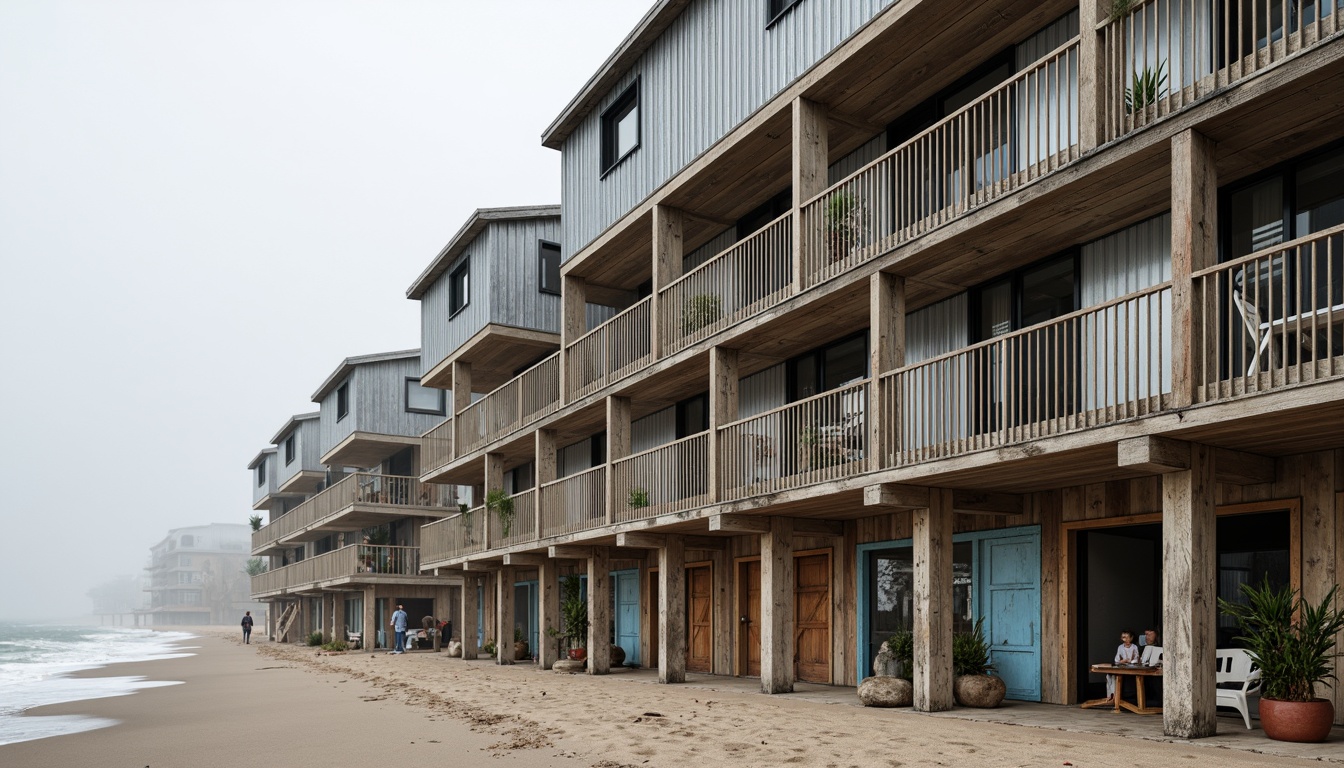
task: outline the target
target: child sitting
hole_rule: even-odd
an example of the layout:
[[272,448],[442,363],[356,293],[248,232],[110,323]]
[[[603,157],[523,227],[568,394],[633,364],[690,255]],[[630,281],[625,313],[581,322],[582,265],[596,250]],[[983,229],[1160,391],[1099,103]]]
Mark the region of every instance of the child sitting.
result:
[[[1140,648],[1134,642],[1134,637],[1133,633],[1126,631],[1121,634],[1121,643],[1117,648],[1114,664],[1136,664],[1140,659]],[[1115,675],[1106,675],[1107,694],[1106,703],[1113,703],[1116,693],[1116,685],[1117,681]]]

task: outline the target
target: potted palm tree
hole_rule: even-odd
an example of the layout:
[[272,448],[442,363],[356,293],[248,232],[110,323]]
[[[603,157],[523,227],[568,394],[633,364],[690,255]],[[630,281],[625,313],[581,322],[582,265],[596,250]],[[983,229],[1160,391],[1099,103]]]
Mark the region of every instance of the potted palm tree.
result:
[[996,669],[990,660],[990,647],[983,634],[983,617],[980,617],[970,632],[954,633],[952,650],[954,673],[954,699],[963,706],[986,708],[998,707],[1006,695],[1006,685],[1002,678],[990,674]]
[[586,599],[582,597],[580,576],[570,575],[561,580],[561,602],[560,609],[564,627],[564,634],[568,640],[568,655],[571,660],[582,661],[586,658],[586,639],[589,625]]
[[1336,634],[1344,629],[1344,612],[1334,606],[1338,585],[1334,586],[1319,604],[1313,605],[1290,586],[1274,589],[1266,576],[1259,587],[1245,583],[1240,588],[1246,602],[1233,602],[1219,598],[1220,611],[1238,620],[1243,634],[1237,637],[1259,669],[1261,680],[1260,720],[1266,735],[1271,739],[1298,742],[1322,742],[1328,737],[1334,717],[1334,709],[1331,700],[1316,697],[1316,685],[1326,685],[1337,676],[1332,672]]

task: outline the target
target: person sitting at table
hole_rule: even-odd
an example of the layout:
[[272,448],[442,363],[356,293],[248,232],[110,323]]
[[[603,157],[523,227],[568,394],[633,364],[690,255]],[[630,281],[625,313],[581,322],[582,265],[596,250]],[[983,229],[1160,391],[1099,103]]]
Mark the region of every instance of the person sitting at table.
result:
[[[1134,633],[1125,630],[1121,635],[1121,643],[1117,648],[1114,660],[1114,664],[1134,664],[1140,661],[1140,649],[1134,642]],[[1113,675],[1106,675],[1107,696],[1105,703],[1109,704],[1113,702],[1116,695],[1117,676]]]
[[[1163,648],[1159,645],[1158,632],[1154,629],[1145,629],[1144,634],[1144,645],[1140,661],[1144,666],[1151,667],[1161,666]],[[1162,678],[1158,676],[1147,676],[1142,679],[1148,700],[1155,704],[1160,704],[1162,696]]]

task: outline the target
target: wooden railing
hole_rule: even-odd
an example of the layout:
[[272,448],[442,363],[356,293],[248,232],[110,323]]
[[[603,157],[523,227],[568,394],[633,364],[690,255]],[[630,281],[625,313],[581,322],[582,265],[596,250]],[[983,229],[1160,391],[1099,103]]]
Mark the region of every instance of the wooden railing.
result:
[[435,563],[469,554],[480,552],[486,550],[485,521],[486,510],[482,505],[468,511],[427,524],[421,528],[421,546],[424,562]]
[[558,351],[456,414],[458,455],[466,455],[555,411],[560,405]]
[[350,474],[268,525],[252,533],[252,546],[254,551],[267,547],[299,531],[317,525],[326,518],[356,503],[404,508],[450,508],[456,506],[455,486],[421,483],[418,477],[386,475],[366,473]]
[[1286,58],[1314,45],[1344,27],[1336,0],[1317,2],[1297,0],[1140,0],[1125,14],[1101,25],[1101,53],[1105,66],[1103,88],[1105,140],[1115,139]]
[[612,462],[613,518],[615,522],[627,522],[697,507],[708,503],[708,444],[709,433],[705,432],[680,439]]
[[803,283],[805,288],[836,276],[931,229],[944,224],[1078,158],[1078,44],[1076,40],[1060,48],[919,135],[892,150],[804,204],[802,209]]
[[541,486],[542,528],[540,535],[544,538],[587,530],[605,525],[606,521],[605,496],[606,465],[601,465]]
[[568,392],[571,400],[584,397],[635,371],[651,360],[651,297],[646,297],[575,341],[565,349]]
[[659,332],[663,355],[668,355],[695,343],[779,303],[792,294],[792,212],[789,212],[704,263],[659,291]]
[[882,466],[891,468],[1120,421],[1168,408],[1171,385],[1171,287],[1164,284],[888,373],[879,378],[884,417]]
[[423,474],[428,474],[448,465],[453,460],[453,444],[455,425],[454,419],[448,419],[425,433],[422,437],[422,462]]
[[252,595],[312,587],[318,583],[344,577],[357,577],[363,575],[393,575],[410,576],[419,574],[419,548],[357,544],[344,547],[251,577]]
[[838,479],[863,472],[867,442],[865,425],[868,385],[866,380],[801,400],[725,426],[718,430],[719,452],[719,471],[723,486],[723,500],[740,499]]
[[506,523],[497,515],[492,514],[488,524],[488,548],[492,549],[505,547],[536,539],[536,503],[537,493],[534,488],[514,495],[510,498],[513,503],[512,518]]
[[1193,332],[1197,401],[1209,401],[1344,375],[1344,226],[1338,226],[1195,273],[1192,297],[1199,303],[1200,327]]

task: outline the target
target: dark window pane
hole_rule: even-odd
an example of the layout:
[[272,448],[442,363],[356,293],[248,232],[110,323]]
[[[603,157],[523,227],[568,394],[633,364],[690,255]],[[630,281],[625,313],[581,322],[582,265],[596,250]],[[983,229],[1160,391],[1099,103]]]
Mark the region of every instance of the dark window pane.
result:
[[977,340],[985,340],[1009,333],[1013,330],[1012,291],[1011,282],[1005,280],[978,290],[973,299],[978,309],[980,321],[977,330]]
[[825,349],[823,368],[824,374],[823,391],[828,391],[865,378],[867,374],[867,351],[866,338],[860,336]]
[[1283,215],[1283,178],[1274,177],[1232,194],[1230,201],[1231,258],[1236,258],[1282,242],[1285,238]]
[[1301,167],[1296,173],[1296,237],[1302,237],[1344,223],[1344,149],[1311,162]]
[[1022,280],[1022,327],[1029,327],[1072,312],[1075,308],[1074,260],[1067,258],[1024,272]]

